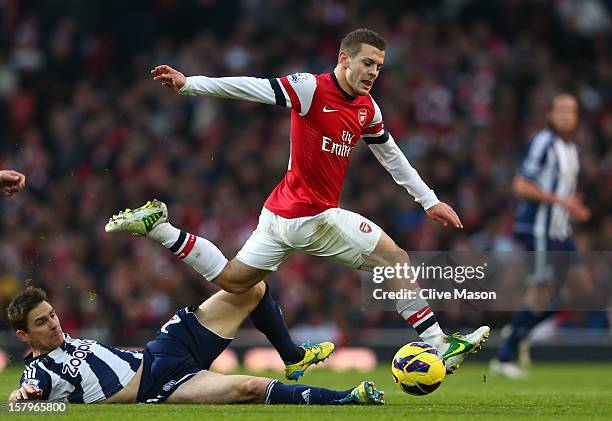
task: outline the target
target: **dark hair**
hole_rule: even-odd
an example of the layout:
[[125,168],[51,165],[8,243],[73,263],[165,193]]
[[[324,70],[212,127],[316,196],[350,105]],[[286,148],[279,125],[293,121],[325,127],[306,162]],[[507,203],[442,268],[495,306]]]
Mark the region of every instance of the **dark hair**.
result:
[[27,286],[24,291],[13,298],[7,309],[8,320],[11,327],[15,331],[19,330],[28,331],[27,321],[30,311],[32,310],[42,302],[45,301],[49,302],[46,293],[43,289],[31,286]]
[[361,51],[361,44],[368,44],[384,52],[386,45],[385,40],[380,35],[373,31],[365,28],[359,28],[349,33],[341,40],[340,51],[343,51],[347,53],[349,57],[353,57]]

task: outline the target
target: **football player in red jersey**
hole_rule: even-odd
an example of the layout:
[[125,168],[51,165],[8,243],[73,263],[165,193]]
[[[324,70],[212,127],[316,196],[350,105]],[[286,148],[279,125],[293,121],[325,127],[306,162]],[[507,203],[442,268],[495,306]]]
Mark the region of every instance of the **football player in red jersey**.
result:
[[[360,139],[364,140],[379,161],[392,176],[396,183],[404,187],[423,207],[428,216],[444,226],[462,227],[460,219],[452,208],[439,200],[410,164],[384,126],[381,110],[369,93],[383,65],[385,56],[385,40],[369,29],[358,29],[343,37],[336,66],[331,73],[317,75],[300,73],[278,78],[233,77],[217,78],[202,76],[187,77],[168,65],[157,66],[151,71],[155,80],[183,95],[203,95],[273,104],[291,109],[291,152],[287,173],[265,202],[257,228],[236,257],[228,262],[216,246],[204,239],[177,229],[168,222],[165,204],[155,201],[136,210],[116,214],[105,227],[108,232],[124,231],[147,236],[161,243],[195,268],[202,275],[228,292],[244,293],[272,272],[295,250],[329,258],[356,269],[372,271],[377,267],[410,265],[409,256],[378,226],[361,215],[339,208],[339,196],[352,150]],[[393,281],[397,286],[417,291],[412,298],[397,300],[396,310],[416,329],[422,340],[433,345],[443,354],[448,371],[452,372],[468,354],[477,350],[489,335],[490,328],[484,325],[469,335],[445,335],[426,301],[419,296],[417,283],[401,282],[396,277]]]

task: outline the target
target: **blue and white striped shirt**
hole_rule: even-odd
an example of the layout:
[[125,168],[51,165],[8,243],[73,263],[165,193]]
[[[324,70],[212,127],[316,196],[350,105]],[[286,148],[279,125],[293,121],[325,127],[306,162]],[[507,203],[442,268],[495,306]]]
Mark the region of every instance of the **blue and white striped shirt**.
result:
[[64,332],[64,342],[61,346],[46,354],[35,357],[30,354],[24,359],[25,369],[20,381],[20,386],[31,384],[43,390],[41,399],[67,401],[73,403],[93,403],[106,399],[123,389],[135,375],[141,363],[143,356],[141,352],[127,351],[107,346],[96,341],[91,340],[73,339]]
[[[565,141],[549,128],[545,128],[535,135],[529,145],[527,154],[520,169],[519,174],[537,183],[544,192],[551,192],[560,197],[568,197],[575,194],[579,169],[578,149],[573,142]],[[515,226],[515,232],[523,234],[530,234],[539,239],[564,240],[572,235],[572,230],[567,210],[561,205],[557,203],[551,205],[523,199],[518,208]]]

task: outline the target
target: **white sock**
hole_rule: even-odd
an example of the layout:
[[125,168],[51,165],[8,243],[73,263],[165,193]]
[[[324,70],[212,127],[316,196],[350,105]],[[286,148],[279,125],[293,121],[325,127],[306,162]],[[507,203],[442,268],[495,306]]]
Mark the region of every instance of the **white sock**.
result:
[[[417,332],[423,341],[439,349],[447,344],[447,339],[439,325],[433,312],[429,306],[426,300],[421,298],[411,299],[406,299],[398,300],[396,304],[396,308],[398,312]],[[420,288],[416,288],[416,296],[419,297]]]
[[171,248],[174,244],[178,238],[182,231],[170,224],[171,223],[166,222],[160,224],[156,227],[151,230],[147,235],[150,238],[160,243],[167,248]]
[[227,264],[228,261],[218,248],[212,243],[205,239],[186,232],[179,229],[166,222],[159,225],[153,229],[148,233],[148,237],[160,243],[171,251],[181,259],[191,266],[208,280],[212,281],[220,274]]

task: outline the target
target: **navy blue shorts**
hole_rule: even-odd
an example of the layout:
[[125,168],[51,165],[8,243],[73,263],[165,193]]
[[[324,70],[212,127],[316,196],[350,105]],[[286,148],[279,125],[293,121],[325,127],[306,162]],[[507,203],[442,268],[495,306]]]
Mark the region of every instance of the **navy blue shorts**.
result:
[[521,243],[527,255],[527,282],[531,284],[550,283],[561,283],[566,279],[570,266],[580,264],[584,261],[576,250],[572,237],[563,240],[553,240],[549,238],[538,238],[530,234],[522,234],[516,234],[517,241]]
[[158,403],[162,402],[175,391],[178,386],[188,380],[200,371],[209,369],[212,363],[230,343],[231,339],[221,337],[200,324],[194,313],[196,307],[187,307],[176,312],[174,316],[161,328],[154,340],[148,342],[143,352],[143,370],[138,393],[137,401],[141,403]]

